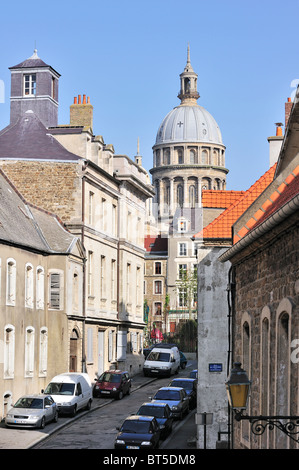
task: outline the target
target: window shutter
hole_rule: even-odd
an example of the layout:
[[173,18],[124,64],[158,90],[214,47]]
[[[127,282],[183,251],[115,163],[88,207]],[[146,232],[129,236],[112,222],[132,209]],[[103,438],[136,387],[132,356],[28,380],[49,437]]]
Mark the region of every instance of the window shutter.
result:
[[60,307],[60,274],[58,273],[53,273],[51,274],[50,275],[50,308],[57,309],[61,308]]
[[117,360],[120,361],[125,361],[126,359],[127,338],[127,331],[118,331],[117,338]]

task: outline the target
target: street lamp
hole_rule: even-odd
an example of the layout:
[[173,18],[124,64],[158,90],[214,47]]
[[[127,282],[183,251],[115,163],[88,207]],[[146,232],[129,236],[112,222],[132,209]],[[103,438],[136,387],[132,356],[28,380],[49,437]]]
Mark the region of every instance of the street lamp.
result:
[[234,363],[234,367],[231,371],[230,379],[226,383],[226,387],[229,403],[235,414],[235,418],[237,421],[246,420],[251,423],[251,431],[256,435],[262,435],[268,427],[269,431],[278,428],[285,434],[299,444],[299,439],[297,436],[299,433],[299,416],[262,416],[264,415],[254,416],[244,415],[243,412],[247,407],[251,383],[247,376],[245,370],[241,368],[241,363]]

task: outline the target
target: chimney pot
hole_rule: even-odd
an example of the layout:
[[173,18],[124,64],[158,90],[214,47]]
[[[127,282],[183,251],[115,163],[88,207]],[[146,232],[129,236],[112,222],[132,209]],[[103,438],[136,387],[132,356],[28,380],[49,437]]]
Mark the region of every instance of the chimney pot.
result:
[[90,104],[90,97],[87,97],[87,103]]
[[81,104],[81,95],[78,95],[78,104]]
[[87,95],[83,94],[83,104],[86,104],[86,96]]
[[74,104],[77,104],[77,97],[74,97]]

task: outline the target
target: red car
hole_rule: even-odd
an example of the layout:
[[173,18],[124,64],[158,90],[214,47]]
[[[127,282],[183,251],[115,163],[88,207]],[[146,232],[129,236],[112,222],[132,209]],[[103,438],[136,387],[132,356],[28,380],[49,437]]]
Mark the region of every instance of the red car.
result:
[[131,386],[131,380],[127,371],[111,370],[112,371],[107,371],[102,374],[96,380],[93,390],[93,397],[111,397],[119,399],[123,398],[123,395],[130,394]]

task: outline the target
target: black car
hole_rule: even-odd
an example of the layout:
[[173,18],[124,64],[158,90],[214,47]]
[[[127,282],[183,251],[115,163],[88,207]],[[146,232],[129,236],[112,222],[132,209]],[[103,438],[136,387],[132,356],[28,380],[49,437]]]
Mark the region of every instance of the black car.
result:
[[144,416],[132,415],[126,419],[120,428],[117,428],[119,431],[114,444],[115,449],[149,449],[158,448],[161,433],[160,428],[155,417],[149,416]]
[[189,378],[177,378],[172,380],[169,384],[169,386],[174,387],[183,387],[186,392],[189,398],[189,408],[193,410],[196,406],[197,400],[197,379]]
[[113,370],[109,370],[100,375],[96,380],[93,390],[93,397],[111,397],[121,399],[125,394],[130,394],[131,386],[131,380],[127,371]]
[[182,419],[184,415],[188,414],[189,410],[189,399],[184,389],[180,387],[161,387],[156,393],[153,398],[154,402],[155,401],[163,402],[168,404],[171,410],[171,416],[175,418]]
[[152,401],[153,402],[147,402],[142,404],[137,413],[137,415],[142,416],[151,416],[155,417],[157,421],[161,431],[161,439],[165,439],[172,431],[173,419],[171,415],[171,411],[169,405],[165,403]]

